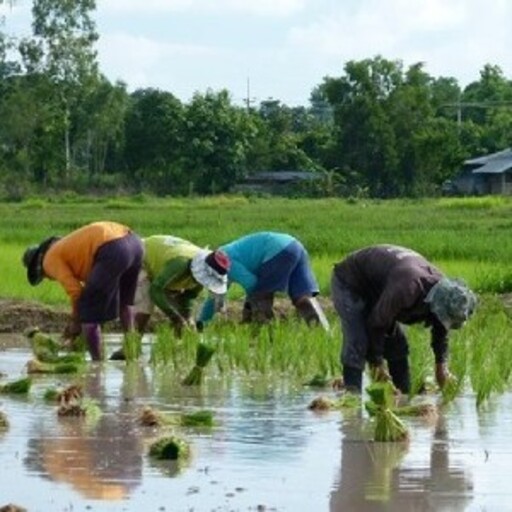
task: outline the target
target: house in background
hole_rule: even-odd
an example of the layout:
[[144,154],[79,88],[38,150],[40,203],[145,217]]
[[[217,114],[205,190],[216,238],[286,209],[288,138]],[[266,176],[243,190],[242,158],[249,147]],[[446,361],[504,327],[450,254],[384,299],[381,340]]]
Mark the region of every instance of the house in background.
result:
[[510,148],[499,152],[467,160],[464,163],[460,173],[453,179],[443,185],[444,191],[455,194],[472,195],[487,195],[491,194],[506,195],[512,195],[512,150]]

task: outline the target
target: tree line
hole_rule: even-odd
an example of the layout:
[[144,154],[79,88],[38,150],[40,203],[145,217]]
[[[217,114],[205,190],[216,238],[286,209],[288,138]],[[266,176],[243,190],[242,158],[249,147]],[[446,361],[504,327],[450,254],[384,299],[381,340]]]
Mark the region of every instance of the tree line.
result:
[[234,104],[227,90],[197,92],[189,102],[182,102],[170,92],[148,87],[129,93],[123,81],[112,83],[99,70],[95,45],[99,37],[92,16],[96,8],[95,0],[32,0],[32,35],[22,39],[10,37],[0,25],[0,180],[4,198],[17,199],[31,192],[73,190],[81,193],[120,190],[170,195],[225,193],[246,176],[264,171],[304,170],[322,174],[303,192],[307,194],[384,197],[435,195],[443,182],[453,176],[466,158],[512,147],[512,83],[498,66],[486,63],[476,81],[462,88],[454,77],[431,77],[420,62],[405,68],[402,62],[378,56],[345,64],[338,77],[326,77],[312,89],[308,106],[290,107],[273,98],[245,108]]

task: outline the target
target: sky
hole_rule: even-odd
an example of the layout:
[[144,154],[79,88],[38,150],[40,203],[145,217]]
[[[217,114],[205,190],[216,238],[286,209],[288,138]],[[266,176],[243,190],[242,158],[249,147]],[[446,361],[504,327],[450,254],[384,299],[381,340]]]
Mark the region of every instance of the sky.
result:
[[[152,87],[170,92],[184,102],[189,101],[195,92],[228,90],[235,104],[256,104],[271,98],[289,106],[308,105],[311,91],[327,77],[343,77],[345,63],[380,56],[386,59],[402,61],[405,67],[423,61],[425,71],[434,77],[445,76],[455,77],[462,87],[478,79],[485,63],[499,66],[507,78],[512,79],[512,1],[508,0],[98,0],[94,17],[100,38],[97,47],[100,70],[111,81],[122,80],[130,92],[140,88]],[[30,35],[31,0],[17,0],[15,8],[0,7],[5,17],[4,32]]]

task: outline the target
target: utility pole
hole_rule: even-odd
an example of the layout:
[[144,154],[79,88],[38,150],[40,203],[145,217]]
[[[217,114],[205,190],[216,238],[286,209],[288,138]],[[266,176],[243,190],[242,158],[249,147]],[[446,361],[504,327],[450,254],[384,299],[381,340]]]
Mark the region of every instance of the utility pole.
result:
[[250,110],[250,105],[251,101],[250,96],[250,79],[251,78],[247,77],[246,90],[246,106],[248,113]]

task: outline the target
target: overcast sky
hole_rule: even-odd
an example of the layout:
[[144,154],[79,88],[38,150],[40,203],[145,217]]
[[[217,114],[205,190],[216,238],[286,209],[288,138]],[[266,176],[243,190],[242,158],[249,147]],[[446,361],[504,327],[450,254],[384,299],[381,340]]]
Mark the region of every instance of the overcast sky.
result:
[[[486,63],[500,66],[507,77],[512,78],[512,0],[97,0],[96,22],[100,38],[97,49],[101,71],[112,81],[119,79],[126,83],[130,92],[141,87],[154,87],[171,92],[183,101],[188,101],[196,91],[228,89],[235,103],[240,104],[249,96],[254,103],[273,97],[290,106],[307,105],[311,91],[326,76],[342,76],[345,62],[380,56],[390,60],[402,60],[405,66],[424,61],[426,71],[433,76],[454,76],[462,86],[479,78],[479,72]],[[0,8],[7,18],[3,30],[30,33],[30,0],[18,0],[15,9]]]

